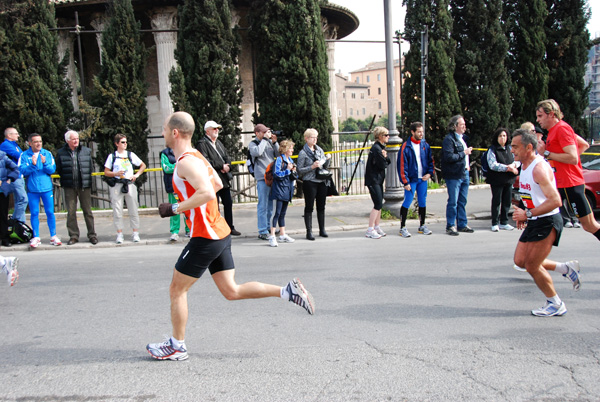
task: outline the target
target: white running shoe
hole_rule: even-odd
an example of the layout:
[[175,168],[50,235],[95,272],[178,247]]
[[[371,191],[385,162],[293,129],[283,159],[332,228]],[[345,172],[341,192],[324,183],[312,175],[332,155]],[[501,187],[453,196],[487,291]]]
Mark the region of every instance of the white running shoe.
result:
[[367,238],[376,239],[380,239],[382,236],[374,230],[368,230],[365,235]]
[[18,257],[5,257],[5,264],[2,269],[2,270],[6,272],[8,285],[13,286],[17,283],[19,276],[17,269],[18,263]]
[[514,230],[514,227],[509,224],[503,224],[499,225],[499,227],[500,230],[505,230],[510,231]]
[[514,264],[513,265],[513,269],[514,269],[520,272],[527,272],[525,268],[519,267],[518,265]]
[[491,227],[491,231],[494,232],[499,232],[499,225],[492,225]]
[[429,229],[428,229],[426,225],[425,225],[418,227],[418,233],[426,235],[431,235],[432,233],[433,232]]
[[531,313],[536,316],[544,317],[557,316],[561,316],[567,313],[567,310],[564,302],[561,301],[561,303],[559,306],[547,300],[546,305],[540,309],[532,310]]
[[578,291],[581,285],[580,278],[580,266],[578,260],[567,261],[566,263],[568,270],[567,274],[563,274],[563,276],[570,280],[573,284],[573,290]]
[[284,235],[279,236],[279,241],[283,243],[291,243],[295,242],[295,239],[292,238],[286,234]]
[[50,241],[50,245],[57,246],[61,246],[62,244],[61,240],[60,239],[56,234],[55,236],[51,237]]
[[574,227],[573,223],[569,222],[568,222],[564,224],[564,228],[572,228]]
[[120,233],[118,233],[117,236],[116,240],[116,244],[122,244],[124,241],[124,237],[122,232]]
[[189,357],[185,344],[181,344],[179,348],[175,348],[172,343],[171,338],[170,338],[161,343],[149,344],[146,347],[149,354],[154,358],[160,360],[184,360]]
[[179,240],[179,235],[177,233],[173,233],[170,237],[170,241],[175,242]]
[[381,237],[385,237],[386,235],[386,234],[380,227],[376,227],[375,229],[374,227],[374,231],[376,231]]
[[140,237],[138,232],[136,230],[134,233],[133,231],[132,237],[132,241],[135,243],[139,243],[140,241]]
[[408,238],[412,236],[411,235],[408,231],[406,227],[402,228],[401,228],[398,234],[404,238]]
[[33,248],[37,248],[41,243],[41,239],[39,237],[35,237],[31,239],[30,243],[30,247]]
[[272,247],[278,247],[278,244],[275,236],[270,236],[268,237],[269,245]]
[[581,226],[580,222],[576,221],[578,222],[574,222],[573,225],[574,228],[581,228]]
[[304,287],[298,278],[295,278],[291,281],[290,281],[286,287],[286,289],[289,295],[289,301],[299,306],[304,308],[310,315],[313,315],[315,310],[315,305],[314,300],[312,296]]

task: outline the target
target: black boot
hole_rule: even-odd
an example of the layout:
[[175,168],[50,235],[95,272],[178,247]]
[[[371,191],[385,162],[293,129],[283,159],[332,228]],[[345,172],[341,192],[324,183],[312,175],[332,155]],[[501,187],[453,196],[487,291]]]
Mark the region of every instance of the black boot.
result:
[[306,238],[309,240],[314,241],[315,239],[312,234],[312,213],[305,213],[304,216],[305,224],[307,233],[306,234]]
[[317,211],[317,216],[319,228],[319,236],[327,238],[329,236],[328,235],[325,230],[325,212],[323,211]]

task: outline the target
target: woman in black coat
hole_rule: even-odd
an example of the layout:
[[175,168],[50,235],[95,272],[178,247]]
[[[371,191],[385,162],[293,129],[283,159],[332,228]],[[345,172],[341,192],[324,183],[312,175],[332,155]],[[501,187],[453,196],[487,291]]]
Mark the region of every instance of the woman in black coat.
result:
[[389,141],[389,134],[387,129],[383,127],[376,127],[373,131],[374,137],[376,141],[370,149],[367,161],[365,175],[365,184],[368,188],[374,205],[369,218],[369,227],[366,233],[367,238],[378,239],[386,235],[379,226],[383,201],[383,184],[385,180],[386,167],[391,163],[384,146]]

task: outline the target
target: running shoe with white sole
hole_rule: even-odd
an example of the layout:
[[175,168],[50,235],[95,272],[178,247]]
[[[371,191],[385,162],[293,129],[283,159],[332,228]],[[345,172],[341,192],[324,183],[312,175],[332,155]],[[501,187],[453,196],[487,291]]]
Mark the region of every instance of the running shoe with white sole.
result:
[[572,228],[574,227],[573,223],[569,222],[568,222],[564,224],[564,228]]
[[408,238],[412,236],[411,235],[408,231],[407,228],[403,227],[405,228],[401,228],[398,234],[404,238]]
[[418,228],[418,233],[425,235],[431,235],[432,233],[432,231],[431,230],[426,227],[428,226],[423,225]]
[[557,316],[561,316],[567,313],[567,310],[564,302],[561,301],[561,303],[559,306],[547,300],[546,305],[542,308],[531,311],[532,315],[537,316],[544,317]]
[[140,242],[140,237],[138,232],[136,231],[137,232],[133,232],[132,236],[132,240],[135,244],[136,243]]
[[291,243],[295,242],[295,239],[292,238],[286,234],[284,235],[279,236],[279,241],[285,243]]
[[62,244],[61,240],[60,239],[56,234],[55,236],[51,237],[50,241],[50,245],[57,246],[61,246]]
[[514,230],[514,227],[512,225],[508,224],[503,224],[499,225],[499,227],[500,230],[505,230],[510,231]]
[[178,361],[187,359],[189,356],[186,348],[184,343],[177,349],[173,347],[172,342],[170,338],[161,343],[149,344],[146,347],[149,354],[154,358],[160,360],[174,360]]
[[17,283],[19,276],[17,268],[18,266],[18,257],[6,257],[4,266],[3,266],[2,270],[6,272],[8,285],[13,286]]
[[275,236],[269,236],[268,240],[271,247],[278,247],[278,244]]
[[290,281],[286,287],[286,289],[289,295],[289,301],[299,306],[304,308],[310,315],[313,315],[315,310],[315,305],[314,300],[312,296],[304,287],[298,278],[295,278],[291,281]]
[[365,235],[367,238],[376,239],[380,239],[382,236],[374,230],[368,230]]
[[573,290],[578,291],[581,285],[580,278],[580,266],[578,260],[573,260],[566,263],[568,270],[567,274],[563,274],[563,276],[570,280],[573,284]]
[[41,239],[39,237],[35,237],[31,239],[30,243],[30,247],[33,248],[37,248],[41,243]]
[[124,241],[124,237],[122,233],[123,232],[119,233],[118,232],[116,239],[116,244],[122,244]]
[[179,240],[179,235],[177,233],[173,233],[170,237],[169,241],[175,242]]
[[386,235],[386,233],[379,227],[375,228],[374,227],[374,231],[376,231],[381,237],[385,237]]
[[513,269],[514,269],[520,272],[526,272],[526,269],[518,266],[519,265],[513,264]]
[[494,232],[499,232],[499,225],[492,225],[491,227],[491,231]]

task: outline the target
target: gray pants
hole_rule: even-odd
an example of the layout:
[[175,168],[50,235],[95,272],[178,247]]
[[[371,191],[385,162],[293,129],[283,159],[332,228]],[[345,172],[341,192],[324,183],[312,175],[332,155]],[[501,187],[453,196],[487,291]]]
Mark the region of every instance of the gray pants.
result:
[[136,184],[130,183],[128,193],[122,193],[123,184],[118,182],[115,186],[110,188],[110,195],[111,205],[113,209],[113,219],[117,231],[123,231],[123,204],[125,199],[132,230],[139,230],[138,201],[137,202],[138,194]]
[[88,238],[97,237],[94,226],[94,219],[91,207],[91,188],[82,189],[72,188],[64,188],[63,186],[67,211],[67,226],[69,237],[72,238],[79,239],[80,233],[77,221],[77,206],[78,198],[83,213],[86,225]]

